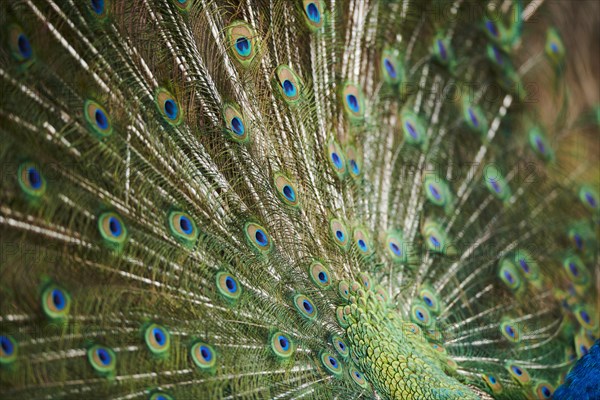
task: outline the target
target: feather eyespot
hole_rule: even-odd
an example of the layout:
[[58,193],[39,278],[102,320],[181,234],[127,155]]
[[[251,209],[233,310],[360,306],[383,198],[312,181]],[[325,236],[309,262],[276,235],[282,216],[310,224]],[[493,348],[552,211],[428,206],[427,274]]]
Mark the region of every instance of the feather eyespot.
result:
[[308,26],[313,30],[317,30],[323,26],[324,20],[324,4],[322,0],[313,1],[309,0],[304,0],[303,5],[304,15]]
[[105,18],[108,14],[108,8],[107,3],[111,0],[89,0],[89,6],[94,16],[100,19],[101,19]]
[[317,314],[317,310],[311,299],[304,295],[300,294],[294,296],[294,305],[298,312],[305,318],[312,320],[316,318]]
[[348,300],[350,295],[350,287],[347,281],[343,280],[339,282],[338,287],[338,292],[341,297],[346,300]]
[[104,346],[98,345],[94,345],[88,349],[87,353],[87,357],[90,364],[97,373],[104,376],[113,374],[116,368],[116,364],[117,360],[116,356],[114,352],[111,348]]
[[433,221],[426,221],[423,225],[421,232],[425,241],[425,246],[431,251],[437,253],[449,255],[454,255],[456,250],[453,246],[451,246],[448,240],[447,235],[441,225]]
[[174,400],[174,398],[168,394],[167,394],[163,392],[155,392],[150,395],[149,400]]
[[369,236],[365,230],[361,228],[357,228],[354,230],[353,239],[355,244],[361,255],[367,257],[373,254],[374,250]]
[[541,128],[537,127],[533,127],[529,132],[528,137],[530,146],[533,151],[537,157],[545,161],[550,161],[554,160],[554,152],[545,136],[542,132]]
[[405,246],[401,232],[391,232],[386,235],[384,242],[385,249],[387,253],[391,258],[395,262],[406,262],[408,259]]
[[521,278],[519,273],[515,266],[511,261],[507,259],[503,259],[500,264],[499,275],[500,278],[511,290],[515,291],[519,289],[521,285]]
[[430,311],[434,313],[439,313],[441,308],[440,300],[435,292],[429,287],[423,287],[419,292],[419,297]]
[[241,287],[237,280],[230,274],[226,272],[219,272],[216,276],[217,284],[217,288],[220,294],[229,300],[234,301],[240,297],[241,293]]
[[350,376],[354,382],[363,388],[368,388],[368,384],[362,373],[355,368],[351,368],[349,372]]
[[424,189],[426,197],[431,203],[437,206],[451,208],[451,192],[449,187],[445,180],[437,176],[427,175],[424,181]]
[[18,344],[12,336],[4,335],[0,335],[0,365],[7,365],[13,363],[17,359],[18,349]]
[[537,280],[539,273],[539,268],[537,263],[528,251],[521,249],[516,249],[514,259],[514,264],[519,268],[525,277],[527,279],[531,281]]
[[230,103],[229,103],[224,106],[223,111],[223,116],[226,124],[226,128],[230,135],[231,139],[240,143],[247,142],[249,138],[249,131],[246,125],[245,119],[242,114],[238,106]]
[[498,379],[493,375],[489,374],[487,375],[482,375],[482,377],[487,386],[491,389],[493,393],[498,394],[502,392],[502,386]]
[[309,271],[311,280],[319,287],[324,289],[330,287],[332,283],[331,280],[331,275],[329,270],[320,262],[315,261],[310,265]]
[[583,328],[592,331],[596,329],[598,325],[597,316],[596,314],[592,312],[590,307],[586,305],[581,305],[576,307],[574,311],[576,319]]
[[423,148],[426,146],[427,139],[426,134],[426,128],[424,123],[421,118],[411,111],[407,110],[403,110],[401,114],[401,120],[404,137],[407,143]]
[[193,362],[197,367],[203,370],[210,370],[214,368],[216,364],[216,354],[212,346],[202,342],[195,342],[191,347],[190,351],[190,355]]
[[70,295],[64,290],[57,285],[51,284],[46,287],[42,293],[42,308],[47,317],[53,320],[58,320],[66,318],[70,311],[71,301]]
[[428,309],[420,304],[416,304],[411,307],[411,319],[416,323],[423,326],[431,326],[433,322],[433,318]]
[[506,181],[501,172],[498,168],[493,165],[490,165],[485,168],[484,175],[484,179],[485,185],[491,194],[495,197],[499,199],[504,201],[508,200],[511,196],[511,191]]
[[463,117],[465,122],[470,129],[475,132],[482,134],[486,134],[488,129],[488,121],[480,107],[469,102],[465,101],[463,108]]
[[8,42],[11,53],[14,59],[22,65],[27,66],[33,62],[34,58],[34,53],[29,36],[25,33],[21,27],[17,25],[10,25],[8,34],[9,33]]
[[165,355],[169,351],[170,347],[170,335],[168,331],[163,327],[157,324],[152,323],[145,330],[144,334],[144,338],[146,345],[151,352],[156,355],[161,356]]
[[529,384],[531,378],[528,371],[523,367],[514,363],[509,362],[505,366],[506,369],[515,381],[523,386]]
[[331,342],[333,346],[338,353],[342,358],[347,358],[349,354],[349,349],[345,341],[338,335],[333,335],[331,338]]
[[535,389],[535,393],[536,393],[538,398],[541,399],[551,399],[554,393],[554,387],[550,384],[546,382],[541,382],[536,385]]
[[586,208],[592,211],[599,211],[599,197],[598,192],[591,187],[586,185],[585,185],[580,188],[579,192],[579,196],[580,200]]
[[98,228],[102,238],[107,246],[115,248],[121,248],[124,244],[127,238],[127,230],[120,216],[114,212],[105,212],[98,217]]
[[381,62],[381,73],[383,77],[385,82],[389,84],[395,85],[403,81],[404,75],[404,70],[402,64],[400,63],[398,54],[392,49],[385,49],[382,54],[380,64]]
[[175,4],[179,11],[185,12],[189,11],[190,8],[192,4],[193,0],[172,0],[174,4]]
[[299,199],[297,193],[296,187],[287,177],[282,174],[276,173],[274,176],[274,183],[278,194],[282,201],[286,204],[290,206],[295,207],[299,205]]
[[266,253],[270,251],[271,247],[271,242],[270,237],[265,228],[255,223],[246,223],[244,231],[247,239],[250,244],[257,249],[262,253]]
[[275,71],[275,84],[282,98],[289,104],[296,104],[300,99],[302,87],[300,78],[298,76],[288,65],[279,65]]
[[500,325],[500,331],[503,336],[509,341],[513,343],[516,343],[520,341],[520,335],[519,328],[514,324],[510,321],[503,321]]
[[338,219],[332,218],[329,223],[330,235],[336,245],[345,251],[349,242],[349,237],[347,229],[345,225]]
[[435,61],[436,60],[441,64],[445,66],[447,65],[451,65],[454,60],[454,54],[449,41],[445,37],[439,36],[434,39],[432,50]]
[[289,358],[294,353],[295,349],[294,343],[290,337],[286,334],[281,332],[276,332],[271,335],[270,346],[275,355],[280,358],[285,359]]
[[331,167],[336,174],[340,179],[344,177],[347,171],[346,166],[346,160],[341,148],[335,141],[331,141],[327,147],[327,158]]
[[567,275],[572,282],[579,285],[586,285],[589,281],[589,274],[585,265],[579,256],[567,256],[563,261],[563,267]]
[[336,376],[340,376],[343,371],[343,367],[340,361],[334,356],[328,352],[323,352],[320,357],[320,359],[322,364],[328,372]]
[[364,98],[362,90],[359,86],[353,83],[345,83],[342,89],[342,96],[344,109],[349,118],[353,121],[361,120],[364,116]]
[[98,103],[92,100],[86,100],[84,104],[84,116],[89,128],[95,136],[102,140],[107,138],[112,134],[113,130],[111,119],[105,109]]
[[178,126],[183,120],[183,112],[179,104],[174,96],[167,90],[163,88],[158,88],[155,95],[155,99],[156,105],[158,109],[164,120],[168,123],[173,126]]
[[178,211],[171,211],[168,216],[167,221],[167,225],[172,236],[179,242],[188,247],[193,247],[198,239],[199,232],[195,222],[189,214]]
[[355,147],[349,146],[346,150],[346,157],[348,166],[348,170],[350,174],[353,178],[359,177],[362,171],[362,159],[359,155]]
[[244,21],[237,21],[226,28],[229,47],[231,53],[240,63],[244,68],[248,67],[252,62],[254,58],[257,54],[259,49],[259,43],[258,36],[252,27]]
[[24,162],[19,167],[17,173],[18,181],[19,185],[23,191],[29,198],[36,199],[42,197],[46,190],[46,180],[35,163],[31,162]]
[[560,66],[563,64],[566,52],[564,44],[557,30],[553,28],[549,28],[547,32],[545,48],[545,52],[548,59],[556,66]]

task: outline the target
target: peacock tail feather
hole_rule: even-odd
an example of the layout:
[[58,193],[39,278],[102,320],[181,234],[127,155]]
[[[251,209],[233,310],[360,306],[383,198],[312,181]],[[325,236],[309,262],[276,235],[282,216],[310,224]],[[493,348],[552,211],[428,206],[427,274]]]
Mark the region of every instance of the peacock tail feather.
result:
[[3,399],[407,399],[550,399],[577,359],[600,337],[598,239],[600,219],[597,148],[600,108],[590,109],[573,88],[571,48],[539,1],[401,0],[7,0],[0,2],[0,132],[2,176],[0,195],[0,391]]

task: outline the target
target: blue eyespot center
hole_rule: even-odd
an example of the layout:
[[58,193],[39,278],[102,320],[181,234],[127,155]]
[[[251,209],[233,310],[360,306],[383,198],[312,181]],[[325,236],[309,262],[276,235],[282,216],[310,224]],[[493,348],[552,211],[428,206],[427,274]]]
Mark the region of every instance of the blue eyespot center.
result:
[[34,167],[29,167],[27,171],[27,175],[29,182],[30,186],[34,189],[39,189],[42,185],[42,179],[40,174],[38,170]]
[[202,358],[205,362],[210,362],[212,358],[212,352],[209,348],[205,346],[201,346],[200,349],[200,354]]
[[336,152],[332,152],[331,154],[331,158],[336,168],[341,169],[342,165],[342,164],[341,160],[339,156]]
[[353,158],[350,162],[351,170],[354,175],[358,175],[360,171],[357,163]]
[[422,311],[418,310],[417,309],[416,314],[417,318],[422,321],[426,318],[425,317]]
[[433,305],[433,301],[427,296],[423,296],[423,299],[426,304],[430,307],[434,306]]
[[245,37],[239,37],[236,41],[235,48],[236,46],[236,50],[241,56],[245,57],[249,55],[251,51],[251,44],[249,40]]
[[237,284],[234,279],[228,276],[225,280],[225,284],[229,292],[233,293],[237,291]]
[[495,192],[500,193],[501,191],[501,187],[496,179],[492,179],[491,178],[490,183]]
[[163,331],[159,328],[154,328],[152,333],[156,342],[159,346],[161,346],[165,345],[166,341],[166,337]]
[[441,201],[441,196],[439,192],[436,187],[432,184],[430,184],[429,187],[430,192],[435,199],[439,201],[440,199]]
[[346,347],[344,343],[340,341],[338,341],[338,345],[341,350],[344,351],[345,351]]
[[510,272],[509,271],[505,271],[504,274],[504,276],[506,279],[510,284],[514,284],[514,278]]
[[169,119],[173,120],[177,118],[178,114],[178,107],[175,101],[171,99],[169,99],[164,102],[164,109],[165,113]]
[[283,336],[279,336],[278,338],[279,344],[282,350],[286,351],[288,350],[290,345],[289,340],[285,337]]
[[597,202],[593,195],[589,192],[586,192],[585,194],[585,198],[588,203],[592,208],[596,208],[597,204]]
[[553,41],[550,45],[550,47],[553,53],[557,54],[559,50],[558,45],[554,42]]
[[307,313],[312,314],[314,310],[313,306],[312,305],[308,300],[304,300],[302,304],[303,306],[303,307]]
[[318,278],[320,282],[325,283],[328,281],[328,278],[326,273],[322,271],[318,273]]
[[392,251],[395,255],[400,256],[402,255],[401,249],[399,247],[396,243],[390,243],[389,246]]
[[287,79],[283,81],[282,86],[287,97],[293,97],[297,94],[297,90],[295,86],[290,80]]
[[192,233],[193,231],[193,225],[190,219],[186,216],[181,216],[179,220],[179,224],[181,229],[184,233],[188,235]]
[[587,324],[589,324],[591,320],[589,314],[585,311],[581,310],[583,311],[580,311],[580,315],[583,321]]
[[101,15],[104,11],[105,4],[104,0],[91,0],[91,6],[93,10],[96,14]]
[[583,241],[580,235],[579,234],[575,234],[574,236],[574,240],[577,247],[580,251],[583,247]]
[[418,139],[418,135],[415,128],[410,122],[407,122],[406,121],[405,126],[410,136],[414,138],[414,139]]
[[430,240],[431,244],[435,247],[440,247],[440,243],[436,237],[432,235],[431,237],[430,235]]
[[479,127],[479,122],[472,108],[469,107],[468,109],[468,113],[472,123],[475,127]]
[[515,332],[513,328],[509,325],[508,324],[505,328],[505,332],[511,337],[513,337],[515,336]]
[[4,336],[0,336],[0,347],[1,347],[4,354],[8,356],[12,355],[14,351],[14,346],[12,342],[8,337]]
[[339,241],[344,241],[345,236],[343,232],[341,230],[337,230],[336,233],[336,237],[337,237]]
[[536,146],[539,152],[543,154],[546,152],[545,146],[543,142],[540,137],[535,137],[535,140]]
[[107,350],[103,348],[100,348],[96,350],[96,352],[97,356],[101,363],[106,366],[110,364],[111,360],[111,356]]
[[109,220],[109,229],[112,235],[116,237],[120,236],[122,232],[122,228],[121,223],[118,219],[114,217],[110,217]]
[[544,386],[545,387],[542,387],[541,391],[544,396],[544,397],[548,398],[550,397],[552,393],[548,387]]
[[108,120],[105,113],[101,110],[97,109],[95,113],[95,119],[97,124],[100,129],[105,130],[109,127]]
[[363,251],[367,251],[367,246],[364,240],[363,239],[359,239],[357,243],[358,243],[359,248]]
[[499,36],[498,35],[498,31],[495,24],[491,21],[490,20],[486,21],[486,27],[489,32],[495,37]]
[[523,373],[523,372],[520,368],[516,366],[512,366],[511,369],[517,376],[521,376]]
[[438,49],[440,56],[443,59],[441,60],[446,60],[447,56],[447,52],[442,40],[438,39],[437,42]]
[[489,376],[488,378],[490,382],[490,383],[495,384],[496,384],[497,381],[495,377],[493,376]]
[[571,262],[569,264],[569,268],[571,272],[574,276],[577,276],[579,273],[578,269],[575,263]]
[[290,185],[285,185],[283,188],[283,193],[287,200],[291,201],[291,202],[295,201],[296,197],[295,193],[293,189]]
[[267,246],[268,242],[268,240],[265,233],[262,230],[258,229],[257,229],[255,234],[255,238],[258,244],[263,247]]
[[321,19],[320,13],[318,7],[313,3],[309,3],[306,7],[306,11],[307,15],[311,21],[315,23],[319,23]]
[[234,133],[240,136],[244,134],[245,130],[244,124],[243,123],[239,117],[233,117],[231,121],[231,126]]
[[522,268],[526,274],[530,272],[530,268],[528,263],[527,263],[525,259],[519,259],[519,263]]
[[384,65],[389,76],[393,79],[397,78],[397,73],[395,68],[392,62],[387,58],[385,58],[384,61]]
[[20,34],[17,39],[17,43],[20,54],[24,59],[30,59],[32,55],[32,50],[31,45],[29,40],[25,34]]
[[53,304],[58,311],[62,310],[65,308],[66,302],[64,295],[61,290],[55,289],[52,292],[52,300]]
[[354,375],[357,379],[361,379],[362,378],[361,374],[357,371],[356,372],[355,370]]
[[359,103],[357,97],[353,94],[349,94],[346,96],[346,100],[350,109],[355,113],[358,113],[360,109]]
[[496,62],[500,65],[503,65],[503,58],[501,53],[497,47],[496,46],[492,46],[492,48]]
[[329,361],[332,367],[336,369],[338,368],[338,363],[336,359],[334,357],[330,356],[329,357]]

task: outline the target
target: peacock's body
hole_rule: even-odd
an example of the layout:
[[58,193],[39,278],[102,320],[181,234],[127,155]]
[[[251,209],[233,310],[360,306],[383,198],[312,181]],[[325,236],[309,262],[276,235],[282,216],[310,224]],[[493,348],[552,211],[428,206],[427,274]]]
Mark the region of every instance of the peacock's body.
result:
[[[2,172],[0,199],[0,391],[2,399],[407,399],[550,398],[575,361],[600,335],[597,303],[599,196],[593,181],[597,161],[586,150],[597,133],[598,111],[589,118],[573,118],[565,71],[567,46],[555,29],[546,30],[538,2],[275,0],[4,0],[0,5],[0,133]],[[573,144],[571,132],[579,134],[584,153]],[[542,104],[531,104],[532,92]]]

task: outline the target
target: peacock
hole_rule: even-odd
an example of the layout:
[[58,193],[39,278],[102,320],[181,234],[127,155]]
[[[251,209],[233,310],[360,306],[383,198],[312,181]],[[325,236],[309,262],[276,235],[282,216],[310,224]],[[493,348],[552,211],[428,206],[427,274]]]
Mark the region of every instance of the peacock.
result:
[[[0,3],[0,236],[0,396],[4,399],[111,399],[115,400],[248,399],[357,399],[402,400],[548,399],[564,381],[571,369],[600,336],[598,142],[600,112],[596,71],[585,48],[586,32],[598,11],[597,3],[513,0],[5,0]],[[594,370],[581,366],[587,383],[593,382]]]

